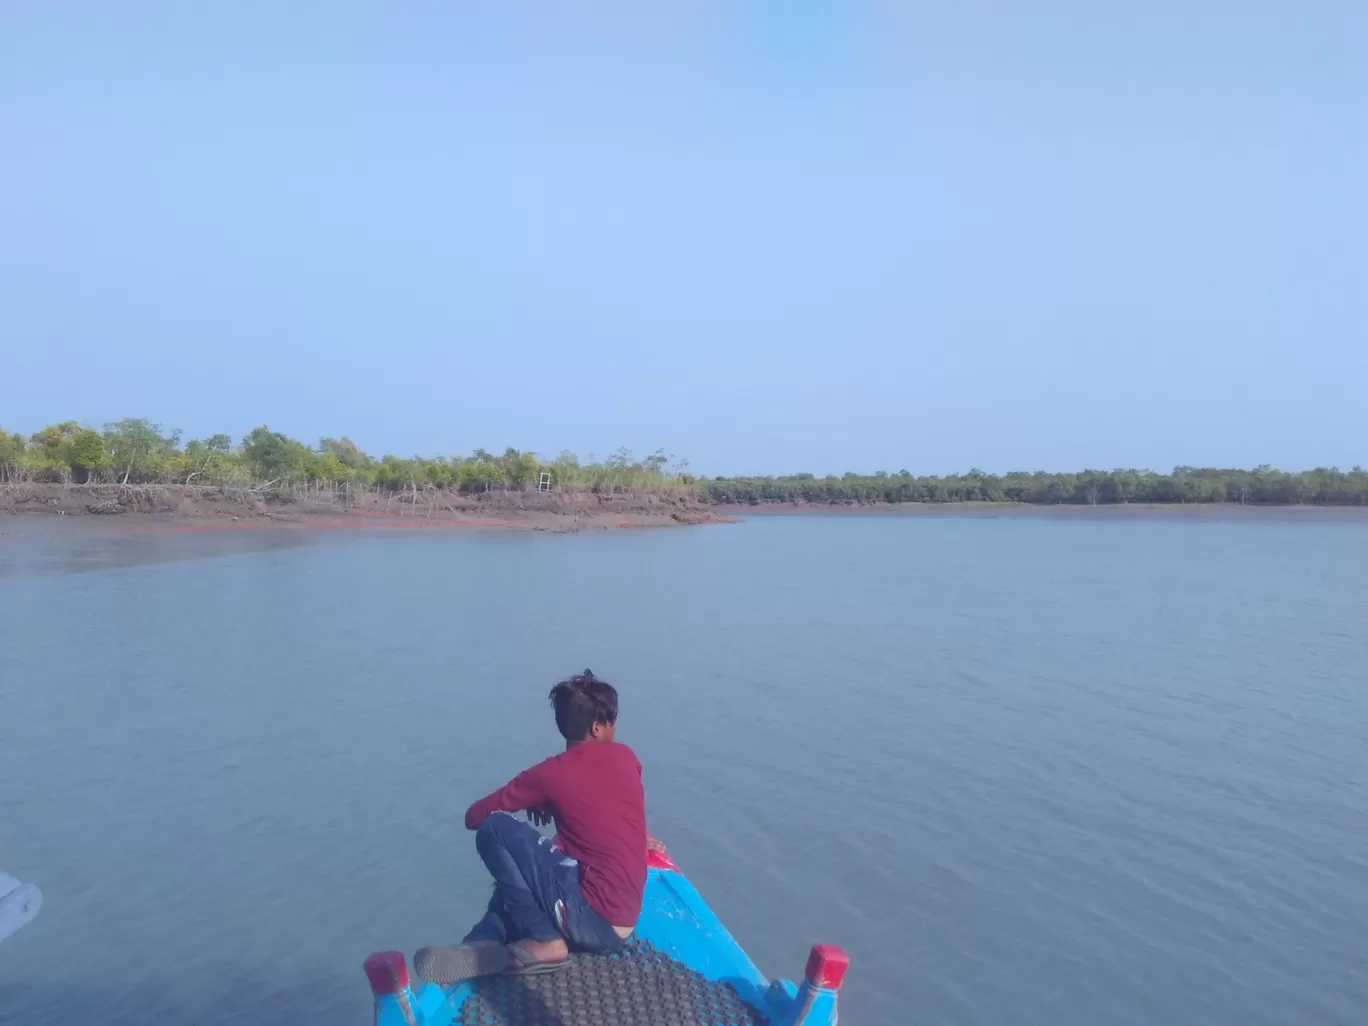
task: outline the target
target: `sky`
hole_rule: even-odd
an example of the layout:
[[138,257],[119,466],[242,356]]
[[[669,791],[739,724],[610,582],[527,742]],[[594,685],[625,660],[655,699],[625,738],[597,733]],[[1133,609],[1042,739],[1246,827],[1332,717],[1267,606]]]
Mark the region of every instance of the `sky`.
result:
[[346,434],[370,453],[438,455],[514,446],[547,454],[666,449],[704,473],[1012,470],[1272,464],[1289,469],[1368,462],[1368,4],[1358,0],[969,0],[864,4],[849,0],[563,4],[291,2],[120,3],[0,2],[0,426],[29,433],[51,422],[143,416],[193,438],[267,425],[306,441]]

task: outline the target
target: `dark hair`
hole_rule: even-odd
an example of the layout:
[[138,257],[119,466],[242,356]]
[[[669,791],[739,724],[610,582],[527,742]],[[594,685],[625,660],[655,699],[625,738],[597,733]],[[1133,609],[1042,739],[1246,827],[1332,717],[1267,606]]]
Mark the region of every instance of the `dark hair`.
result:
[[549,699],[554,708],[557,727],[567,741],[582,741],[589,737],[594,723],[615,724],[618,711],[618,696],[613,686],[597,678],[590,669],[586,669],[580,674],[562,681],[551,689]]

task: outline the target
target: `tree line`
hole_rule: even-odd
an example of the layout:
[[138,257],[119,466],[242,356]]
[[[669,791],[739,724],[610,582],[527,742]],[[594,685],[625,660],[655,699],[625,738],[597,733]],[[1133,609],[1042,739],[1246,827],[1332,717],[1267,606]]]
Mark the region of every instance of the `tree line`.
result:
[[69,421],[52,425],[28,437],[0,430],[0,481],[90,484],[221,486],[288,491],[310,490],[443,491],[465,493],[535,490],[545,482],[549,487],[607,494],[661,492],[693,494],[696,482],[687,472],[687,461],[673,459],[661,450],[640,459],[624,448],[599,461],[592,456],[584,463],[567,451],[548,461],[534,453],[508,448],[499,456],[480,448],[469,455],[431,458],[371,457],[347,437],[322,439],[313,447],[263,425],[235,441],[227,433],[182,442],[182,434],[138,417],[108,423],[100,430]]
[[898,473],[854,474],[818,478],[808,473],[779,477],[743,477],[703,479],[700,483],[705,499],[718,504],[798,503],[828,505],[856,504],[1002,502],[1086,505],[1210,503],[1233,503],[1257,505],[1368,505],[1368,471],[1358,466],[1346,473],[1334,467],[1288,473],[1266,465],[1249,470],[1181,466],[1166,474],[1134,469],[1081,471],[1077,473],[1019,472],[997,475],[974,470],[962,475],[915,476],[905,470]]
[[943,476],[914,475],[907,471],[832,476],[694,477],[686,462],[659,451],[640,459],[624,448],[605,458],[582,461],[567,451],[550,460],[510,447],[498,455],[479,448],[469,455],[430,458],[370,457],[346,437],[322,439],[313,447],[261,425],[236,441],[226,433],[182,442],[181,434],[141,418],[126,418],[97,429],[70,421],[54,424],[30,436],[0,430],[0,482],[92,483],[232,486],[285,491],[308,489],[400,491],[448,491],[468,494],[536,490],[544,480],[553,488],[605,495],[663,493],[718,504],[752,505],[786,503],[825,505],[986,502],[1089,505],[1198,503],[1368,505],[1368,470],[1325,468],[1289,473],[1266,465],[1249,470],[1179,466],[1167,475],[1138,469],[1086,470],[1077,473],[1015,472],[999,475],[979,471]]

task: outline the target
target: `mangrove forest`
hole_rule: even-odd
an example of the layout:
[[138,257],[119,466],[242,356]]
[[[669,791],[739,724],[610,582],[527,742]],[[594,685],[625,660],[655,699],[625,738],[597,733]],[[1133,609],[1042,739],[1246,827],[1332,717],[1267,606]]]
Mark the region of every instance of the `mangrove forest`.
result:
[[827,506],[914,503],[1008,503],[1085,505],[1211,503],[1259,505],[1368,505],[1368,470],[1328,468],[1289,472],[1263,465],[1249,470],[1177,466],[1169,474],[1140,469],[1083,470],[1078,472],[1016,471],[999,475],[976,470],[950,475],[922,475],[910,471],[813,475],[710,477],[691,473],[687,462],[659,451],[640,459],[624,448],[605,458],[581,460],[568,451],[551,458],[513,448],[431,458],[367,455],[347,437],[325,438],[311,446],[262,425],[236,439],[224,433],[190,441],[144,418],[127,418],[96,428],[66,420],[29,435],[0,431],[0,487],[34,483],[233,487],[287,494],[307,491],[450,492],[463,494],[555,490],[611,495],[659,493],[720,505],[802,504]]

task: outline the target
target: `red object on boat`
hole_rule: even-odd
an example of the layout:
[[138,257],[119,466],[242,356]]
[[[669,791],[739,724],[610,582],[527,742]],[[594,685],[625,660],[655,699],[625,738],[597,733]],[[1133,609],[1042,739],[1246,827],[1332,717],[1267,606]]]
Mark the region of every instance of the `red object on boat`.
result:
[[812,947],[805,973],[806,981],[816,987],[834,991],[839,989],[849,966],[849,957],[843,949],[835,945],[817,944]]
[[364,962],[364,969],[374,995],[378,996],[397,994],[408,988],[410,983],[409,974],[404,955],[396,950],[371,954]]
[[647,852],[646,862],[648,869],[671,871],[678,870],[676,865],[664,849],[652,849]]

